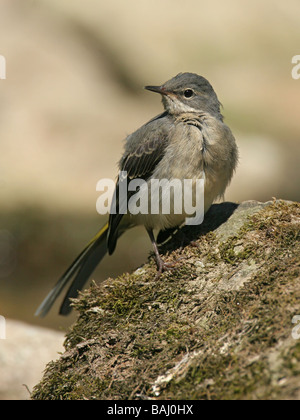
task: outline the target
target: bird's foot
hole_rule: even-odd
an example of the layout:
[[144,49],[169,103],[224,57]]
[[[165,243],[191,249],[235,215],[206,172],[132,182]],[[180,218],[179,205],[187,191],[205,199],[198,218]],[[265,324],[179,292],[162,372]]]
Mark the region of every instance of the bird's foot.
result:
[[182,230],[180,231],[181,237],[181,244],[179,248],[180,252],[181,251],[183,250],[185,246],[190,245],[190,246],[199,248],[199,246],[196,241],[190,240],[185,234]]
[[168,262],[168,263],[164,261],[163,260],[160,256],[156,256],[157,270],[158,270],[156,275],[155,280],[159,279],[162,273],[168,271],[170,271],[176,268],[177,263],[181,260],[180,259],[174,262]]

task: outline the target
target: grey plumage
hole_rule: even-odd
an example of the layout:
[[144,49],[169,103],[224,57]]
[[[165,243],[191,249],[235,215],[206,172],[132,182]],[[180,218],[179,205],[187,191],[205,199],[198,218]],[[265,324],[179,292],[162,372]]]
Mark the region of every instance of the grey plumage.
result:
[[[116,185],[117,193],[121,183],[137,178],[145,179],[149,184],[152,179],[190,179],[194,180],[205,177],[204,210],[208,210],[214,200],[223,195],[237,165],[238,153],[235,140],[229,128],[224,124],[222,115],[220,111],[220,103],[210,83],[203,77],[193,73],[181,73],[176,76],[161,86],[145,86],[148,90],[160,93],[165,111],[145,124],[126,138],[124,153],[119,164],[120,171],[127,171],[127,179],[119,178]],[[106,253],[113,254],[119,236],[128,229],[137,225],[145,225],[154,247],[159,273],[167,268],[159,255],[153,233],[155,229],[162,231],[179,226],[184,222],[187,215],[183,212],[179,214],[151,214],[125,215],[116,213],[110,215],[108,223],[98,233],[61,278],[37,310],[37,315],[45,315],[48,311],[59,294],[68,282],[73,280],[59,313],[66,314],[70,309],[69,297],[75,297]],[[116,201],[117,209],[125,203],[118,203],[118,194],[116,194]]]

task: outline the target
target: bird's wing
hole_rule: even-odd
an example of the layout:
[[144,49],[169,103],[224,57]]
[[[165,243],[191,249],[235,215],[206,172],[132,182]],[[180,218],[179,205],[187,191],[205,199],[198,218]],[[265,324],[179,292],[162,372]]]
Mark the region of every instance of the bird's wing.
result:
[[[143,126],[133,134],[128,137],[127,144],[125,148],[125,152],[120,162],[120,171],[123,173],[119,175],[116,186],[113,202],[114,204],[115,214],[110,214],[109,221],[109,228],[107,241],[109,254],[113,254],[118,236],[117,231],[121,220],[124,214],[120,210],[125,206],[126,211],[128,201],[135,192],[129,192],[127,186],[130,181],[137,178],[147,180],[153,173],[157,165],[163,157],[170,138],[171,129],[169,120],[166,113],[164,113],[155,118]],[[119,203],[119,191],[121,188],[121,183],[126,183],[127,197],[127,203]]]

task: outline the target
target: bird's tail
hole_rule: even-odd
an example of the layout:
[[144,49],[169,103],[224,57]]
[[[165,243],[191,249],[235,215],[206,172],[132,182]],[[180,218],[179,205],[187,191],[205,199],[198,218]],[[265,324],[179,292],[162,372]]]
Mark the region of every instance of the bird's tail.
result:
[[62,276],[38,308],[35,315],[43,317],[48,313],[57,298],[69,281],[73,278],[72,282],[61,305],[59,313],[62,315],[66,315],[71,311],[70,302],[70,298],[77,297],[79,289],[80,291],[88,279],[97,266],[107,253],[107,240],[108,222],[94,237],[74,261]]

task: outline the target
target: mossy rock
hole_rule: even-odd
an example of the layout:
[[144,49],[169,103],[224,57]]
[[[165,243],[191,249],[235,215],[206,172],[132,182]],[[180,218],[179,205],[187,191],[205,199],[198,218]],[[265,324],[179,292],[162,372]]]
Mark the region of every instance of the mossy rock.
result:
[[[177,233],[161,248],[167,262],[177,260],[176,269],[165,273],[155,281],[156,268],[152,256],[147,264],[132,274],[127,274],[99,285],[93,284],[73,303],[80,316],[67,335],[65,343],[65,353],[56,361],[48,364],[43,378],[31,394],[33,399],[229,399],[300,399],[300,330],[291,320],[300,313],[300,251],[299,240],[300,204],[276,200],[267,203],[246,202],[239,205],[228,203],[213,205],[201,227],[186,227]],[[184,238],[190,244],[183,247]]]

